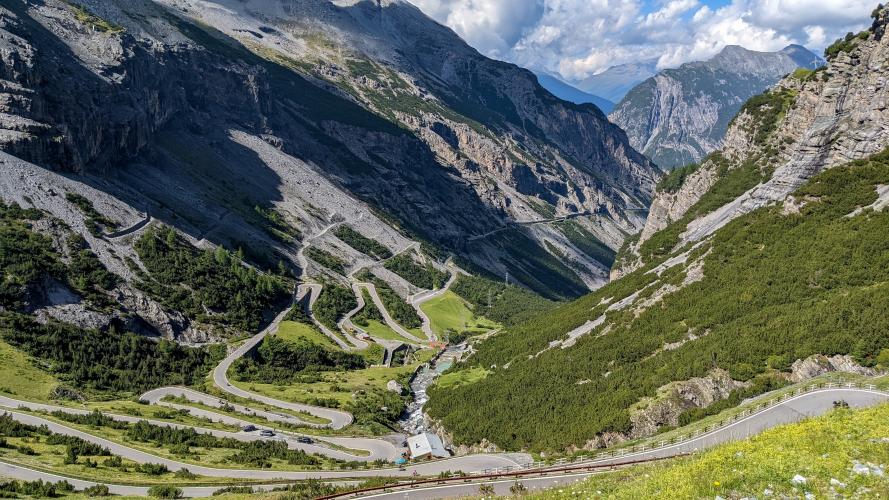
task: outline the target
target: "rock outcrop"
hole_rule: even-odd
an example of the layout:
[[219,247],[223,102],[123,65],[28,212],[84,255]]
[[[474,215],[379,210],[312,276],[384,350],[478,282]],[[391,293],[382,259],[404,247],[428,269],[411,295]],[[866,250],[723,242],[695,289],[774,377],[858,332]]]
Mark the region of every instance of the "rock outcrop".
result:
[[720,369],[714,369],[707,376],[693,378],[685,381],[673,382],[659,389],[657,396],[640,401],[630,409],[632,426],[629,437],[636,438],[649,436],[655,434],[661,426],[677,426],[679,422],[679,417],[684,411],[694,408],[704,408],[717,401],[727,398],[732,391],[749,386],[749,383],[733,380],[727,371]]
[[876,375],[877,371],[872,368],[861,366],[850,355],[836,355],[832,356],[814,355],[804,359],[798,360],[793,363],[791,367],[791,372],[788,378],[793,382],[799,382],[811,379],[822,374],[834,372],[839,372],[870,376]]
[[814,69],[823,62],[819,58],[801,46],[791,45],[780,51],[771,53],[750,51],[737,46],[728,46],[710,60],[685,64],[675,69],[663,70],[633,88],[615,108],[608,117],[627,131],[631,144],[663,168],[668,169],[699,161],[711,152],[719,148],[730,121],[747,99],[758,94],[798,68]]
[[[77,176],[143,212],[150,208],[156,217],[201,241],[232,246],[242,241],[261,241],[270,262],[285,258],[297,267],[295,252],[258,228],[254,207],[276,207],[296,227],[308,233],[337,214],[362,211],[373,232],[384,232],[379,225],[400,226],[497,274],[506,273],[551,296],[572,296],[605,283],[610,262],[572,242],[558,225],[543,224],[533,230],[511,225],[527,243],[523,247],[504,245],[496,237],[468,240],[515,222],[547,221],[578,212],[591,215],[573,220],[609,248],[618,249],[626,233],[639,230],[659,172],[595,106],[567,103],[543,90],[531,72],[484,57],[405,1],[249,1],[236,3],[188,0],[76,1],[49,0],[36,4],[13,0],[0,9],[0,148],[23,161]],[[315,199],[315,181],[339,191],[323,203]],[[313,173],[318,180],[294,179],[292,165]],[[560,279],[536,280],[543,268]]]
[[852,39],[849,50],[838,52],[827,64],[812,72],[787,76],[775,85],[770,93],[790,98],[773,118],[768,134],[761,133],[763,117],[743,108],[733,120],[727,131],[717,158],[708,158],[686,177],[678,189],[656,191],[645,226],[638,240],[629,248],[628,257],[611,272],[612,280],[641,265],[638,248],[655,233],[682,218],[710,189],[716,182],[734,169],[753,164],[769,175],[759,184],[755,184],[735,199],[707,213],[696,214],[684,227],[678,246],[705,239],[736,217],[772,203],[788,201],[790,211],[798,200],[788,199],[789,195],[814,175],[831,166],[866,157],[889,147],[889,133],[883,125],[889,121],[889,71],[885,68],[889,60],[889,43],[880,35],[887,20],[883,9],[871,29]]

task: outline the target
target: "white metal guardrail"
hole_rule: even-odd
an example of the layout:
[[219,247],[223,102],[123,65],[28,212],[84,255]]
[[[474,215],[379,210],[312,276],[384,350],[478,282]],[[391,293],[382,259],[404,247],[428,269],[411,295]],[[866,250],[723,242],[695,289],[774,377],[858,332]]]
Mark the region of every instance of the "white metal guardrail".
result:
[[470,475],[483,475],[504,474],[532,469],[539,469],[558,468],[562,466],[596,462],[643,452],[653,452],[669,446],[676,446],[688,443],[708,434],[729,426],[738,421],[766,411],[775,406],[791,398],[807,393],[832,389],[853,389],[874,391],[889,395],[889,391],[877,388],[874,384],[854,382],[821,382],[800,387],[793,390],[751,405],[732,416],[721,419],[715,424],[706,426],[689,433],[653,443],[643,443],[628,447],[604,451],[590,455],[582,455],[571,458],[560,458],[552,462],[536,461],[520,465],[474,471]]

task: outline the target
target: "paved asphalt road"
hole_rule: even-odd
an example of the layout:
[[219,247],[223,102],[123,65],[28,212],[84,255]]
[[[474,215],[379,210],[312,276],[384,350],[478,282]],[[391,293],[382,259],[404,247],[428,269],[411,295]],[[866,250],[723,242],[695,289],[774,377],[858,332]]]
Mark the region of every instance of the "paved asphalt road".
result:
[[262,341],[268,333],[276,331],[280,323],[287,314],[290,308],[281,312],[268,327],[249,339],[237,349],[226,357],[213,371],[213,379],[216,386],[223,391],[242,398],[257,400],[275,407],[304,412],[323,418],[332,422],[328,425],[335,429],[340,429],[350,424],[353,420],[352,415],[347,412],[332,409],[297,403],[283,401],[244,390],[232,385],[227,378],[227,372],[234,361],[241,357]]
[[427,314],[420,307],[422,303],[442,295],[449,290],[458,277],[463,271],[449,260],[446,264],[450,272],[450,276],[444,286],[438,289],[421,292],[410,297],[408,301],[414,308],[422,321],[422,330],[427,337],[432,340],[436,340],[437,336],[431,327],[431,321]]
[[[228,415],[161,400],[165,395],[184,396],[190,400],[217,407],[222,406],[218,398],[186,388],[176,387],[165,387],[144,393],[140,398],[151,403],[187,410],[193,415],[207,418],[211,420],[241,427],[252,425],[260,429],[271,429],[286,440],[290,448],[323,455],[337,459],[350,461],[372,461],[379,460],[394,461],[399,455],[398,450],[391,442],[377,438],[318,436],[289,431],[283,431],[272,426],[258,424]],[[247,414],[253,413],[272,422],[283,422],[292,423],[301,421],[292,416],[250,408],[228,402],[236,411]],[[350,449],[367,451],[370,455],[358,455],[324,446],[324,443],[329,443]],[[307,444],[296,441],[297,436],[308,436],[319,444]],[[246,435],[256,435],[258,430]]]
[[358,283],[357,285],[367,290],[373,302],[383,317],[387,326],[407,340],[416,343],[421,344],[425,342],[406,330],[397,322],[392,318],[382,301],[373,283]]
[[11,410],[5,410],[13,419],[29,425],[46,425],[50,431],[65,435],[75,436],[107,448],[113,454],[141,463],[153,463],[162,464],[172,471],[187,469],[193,473],[210,477],[220,477],[262,480],[299,480],[319,478],[341,478],[386,476],[391,477],[410,477],[415,472],[420,475],[436,475],[442,472],[461,470],[469,472],[485,469],[518,465],[529,461],[530,457],[522,454],[472,455],[414,465],[402,470],[394,468],[345,471],[279,471],[252,469],[234,469],[216,468],[183,462],[158,456],[124,445],[33,415]]
[[[767,409],[683,443],[643,452],[631,453],[617,457],[587,462],[583,465],[616,465],[630,461],[671,457],[705,449],[719,444],[752,436],[772,427],[823,414],[832,409],[834,401],[843,400],[854,408],[866,407],[889,401],[889,394],[863,389],[834,388],[817,390],[792,397]],[[479,494],[479,485],[483,483],[494,485],[497,494],[509,494],[509,488],[516,479],[500,481],[479,481],[412,489],[404,489],[381,493],[371,493],[362,498],[412,500],[423,500],[458,497]],[[571,474],[559,473],[548,477],[519,480],[529,489],[555,486],[583,479],[599,472],[591,471]]]
[[[332,471],[294,472],[251,470],[217,469],[168,460],[120,445],[80,431],[33,416],[12,411],[13,417],[23,422],[37,425],[46,424],[52,431],[76,436],[107,447],[113,453],[141,462],[163,463],[172,470],[187,468],[194,473],[216,477],[293,480],[312,478],[333,478],[387,476],[433,475],[446,470],[476,471],[527,462],[527,456],[481,455],[462,457],[408,467],[405,471],[390,469],[362,471]],[[681,444],[587,463],[605,465],[634,460],[673,456],[756,434],[767,428],[821,414],[833,409],[833,401],[844,400],[852,407],[867,407],[889,400],[889,395],[881,392],[862,389],[835,388],[817,390],[792,397],[765,410]],[[376,495],[372,498],[395,498],[424,499],[460,496],[478,492],[478,484],[456,484],[406,490]],[[521,481],[529,488],[553,486],[569,476],[559,472],[557,477]],[[507,490],[514,480],[496,482],[497,493]],[[580,479],[592,473],[586,472],[570,476],[571,479]],[[14,477],[29,478],[19,468]],[[31,475],[44,473],[28,471]],[[197,495],[200,491],[188,492]]]

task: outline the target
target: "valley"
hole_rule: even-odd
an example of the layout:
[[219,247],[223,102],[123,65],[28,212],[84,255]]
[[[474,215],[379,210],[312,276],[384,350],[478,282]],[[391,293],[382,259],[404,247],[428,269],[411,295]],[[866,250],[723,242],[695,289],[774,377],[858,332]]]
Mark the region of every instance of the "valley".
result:
[[407,0],[8,0],[0,4],[0,497],[294,498],[599,497],[617,498],[880,497],[888,495],[885,417],[889,403],[889,112],[889,7],[876,7],[868,27],[824,47],[824,59],[786,39],[766,53],[722,42],[709,58],[664,69],[647,54],[568,84],[550,70],[530,70],[489,57]]

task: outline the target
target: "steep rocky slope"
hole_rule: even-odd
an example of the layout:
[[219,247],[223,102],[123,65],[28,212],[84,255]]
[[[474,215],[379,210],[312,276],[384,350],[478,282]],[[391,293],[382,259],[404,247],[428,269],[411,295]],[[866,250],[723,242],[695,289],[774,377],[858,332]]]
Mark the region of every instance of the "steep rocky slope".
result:
[[[304,236],[344,218],[397,245],[406,238],[393,229],[426,240],[493,274],[509,273],[512,278],[550,296],[572,296],[605,282],[610,261],[601,254],[591,255],[572,232],[546,222],[566,215],[585,214],[571,222],[613,254],[626,233],[639,229],[659,171],[627,143],[626,136],[593,106],[563,102],[543,90],[530,72],[485,58],[405,1],[258,1],[138,0],[130,2],[84,1],[9,2],[2,11],[3,151],[23,161],[68,175],[114,197],[124,207],[150,214],[196,239],[232,247],[251,241],[252,258],[265,267],[281,259],[299,266],[295,245],[277,238],[268,215]],[[359,258],[324,238],[318,244],[349,259]],[[508,234],[516,244],[501,241]]]
[[729,122],[747,99],[760,93],[797,68],[815,69],[823,62],[819,58],[801,46],[791,45],[780,51],[772,53],[750,51],[738,46],[728,46],[710,60],[685,64],[675,69],[663,70],[632,89],[609,115],[611,120],[627,131],[632,144],[663,168],[668,169],[699,161],[707,154],[719,148]]
[[773,90],[749,100],[730,126],[723,149],[699,164],[676,170],[662,180],[642,239],[619,256],[622,277],[590,295],[478,343],[476,351],[458,370],[474,370],[474,381],[446,391],[432,389],[429,410],[460,444],[487,440],[503,448],[565,449],[601,447],[619,440],[653,434],[660,428],[690,422],[762,392],[830,370],[870,373],[872,368],[889,369],[889,323],[884,312],[889,305],[889,211],[889,145],[886,74],[889,40],[884,35],[889,9],[878,9],[872,29],[832,45],[827,67],[786,77]]

